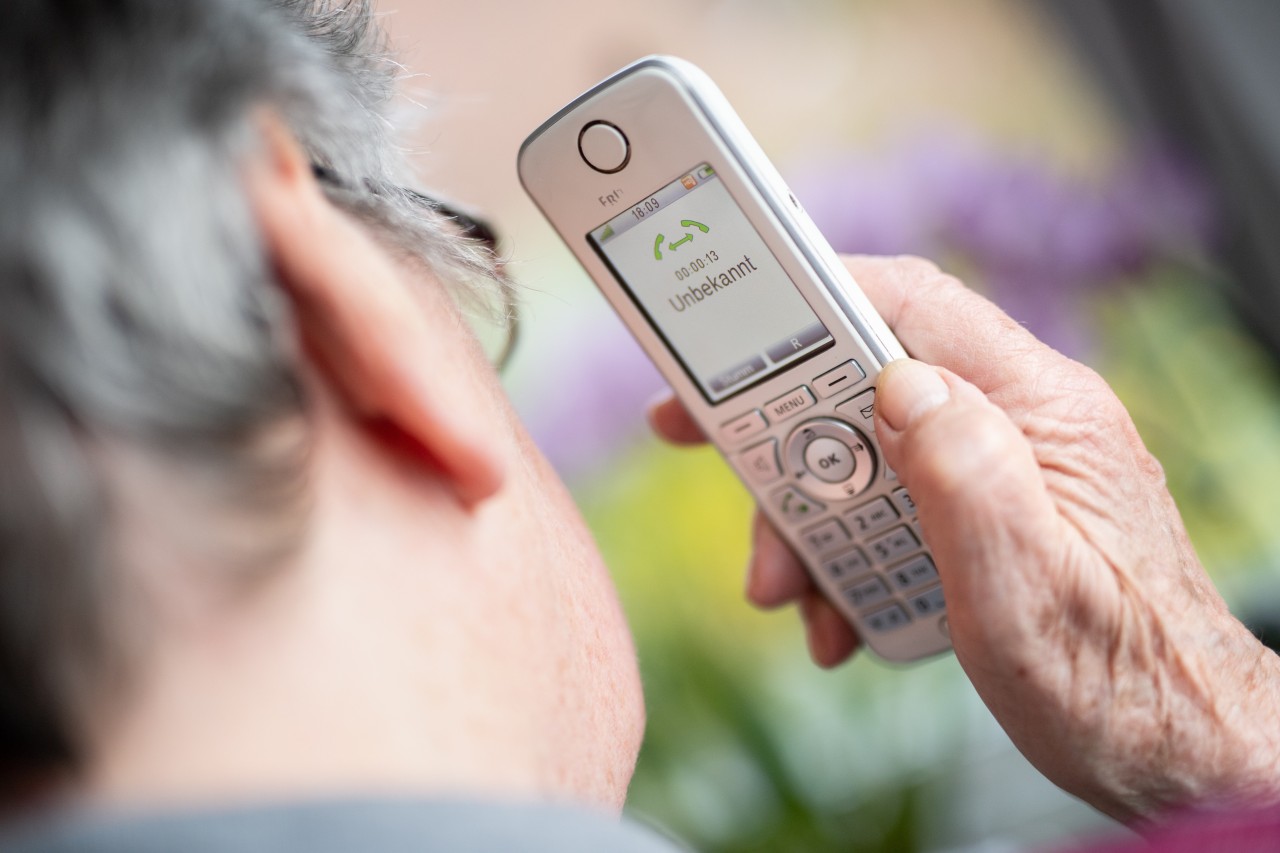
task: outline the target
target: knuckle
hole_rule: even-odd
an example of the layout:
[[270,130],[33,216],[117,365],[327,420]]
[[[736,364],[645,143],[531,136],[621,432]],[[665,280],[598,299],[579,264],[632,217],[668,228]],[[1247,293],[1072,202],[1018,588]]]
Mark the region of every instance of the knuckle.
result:
[[1113,402],[1118,405],[1118,401],[1107,382],[1096,371],[1081,363],[1064,358],[1061,373],[1061,380],[1067,390],[1089,399],[1096,404],[1110,406]]
[[911,255],[900,255],[893,258],[893,262],[901,274],[913,278],[926,278],[941,275],[941,270],[935,262],[919,256]]
[[1127,409],[1114,392],[1109,383],[1095,371],[1080,363],[1064,359],[1063,363],[1056,372],[1054,394],[1070,406],[1072,418],[1092,430],[1106,433],[1117,429],[1131,438],[1136,438],[1136,432]]
[[1136,463],[1141,474],[1153,485],[1161,489],[1167,488],[1168,484],[1166,472],[1162,464],[1143,444],[1136,456]]
[[[956,276],[942,270],[931,261],[912,258],[920,264],[911,263],[903,273],[912,296],[933,306],[944,307],[955,316],[973,317],[977,311],[982,315],[978,325],[993,321],[999,323],[1001,332],[1012,331],[1019,335],[1027,334],[1023,327],[998,309],[992,312],[993,305]],[[985,315],[993,313],[993,317],[989,318]]]

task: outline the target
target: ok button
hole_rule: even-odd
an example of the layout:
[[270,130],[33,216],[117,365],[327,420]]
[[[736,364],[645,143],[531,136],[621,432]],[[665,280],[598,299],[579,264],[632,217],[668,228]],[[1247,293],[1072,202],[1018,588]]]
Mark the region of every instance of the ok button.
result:
[[804,463],[809,472],[818,478],[829,483],[839,483],[848,480],[854,472],[855,463],[852,451],[846,444],[837,439],[829,437],[819,437],[808,443],[804,452]]

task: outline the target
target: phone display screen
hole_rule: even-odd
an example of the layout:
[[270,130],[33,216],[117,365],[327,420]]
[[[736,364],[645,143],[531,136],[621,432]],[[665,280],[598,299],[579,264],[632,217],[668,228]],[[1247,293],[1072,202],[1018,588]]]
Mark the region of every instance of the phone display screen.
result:
[[833,345],[833,339],[734,200],[711,166],[703,163],[589,233],[591,243],[712,405],[756,384],[786,367],[817,354]]

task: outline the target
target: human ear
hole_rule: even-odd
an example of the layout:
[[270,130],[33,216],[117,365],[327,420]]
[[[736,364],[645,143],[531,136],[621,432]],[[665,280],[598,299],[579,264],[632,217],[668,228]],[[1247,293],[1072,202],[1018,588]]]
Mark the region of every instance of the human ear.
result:
[[457,367],[465,329],[456,319],[456,307],[440,286],[411,290],[410,283],[388,254],[356,222],[332,206],[315,182],[309,160],[281,119],[267,112],[258,118],[264,145],[246,171],[248,194],[277,277],[294,309],[306,354],[335,393],[370,432],[384,435],[389,426],[447,480],[460,501],[469,509],[496,493],[504,482],[504,461],[497,420],[484,409],[483,395],[456,392],[467,385],[449,372]]

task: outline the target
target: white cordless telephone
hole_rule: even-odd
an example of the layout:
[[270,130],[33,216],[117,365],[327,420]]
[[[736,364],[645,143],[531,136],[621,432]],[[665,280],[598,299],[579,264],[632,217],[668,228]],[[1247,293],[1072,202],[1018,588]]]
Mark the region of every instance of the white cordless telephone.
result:
[[921,537],[912,500],[881,459],[871,419],[879,369],[905,353],[713,83],[696,67],[674,58],[652,57],[628,66],[582,95],[533,132],[519,151],[519,175],[530,196],[572,250],[714,444],[720,449],[827,596],[858,630],[865,644],[887,661],[908,661],[947,650],[950,646],[942,589],[930,554]]

